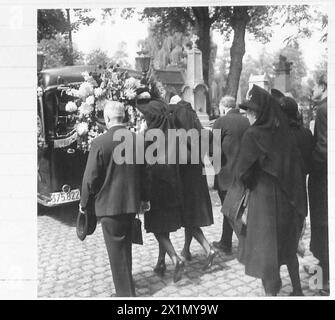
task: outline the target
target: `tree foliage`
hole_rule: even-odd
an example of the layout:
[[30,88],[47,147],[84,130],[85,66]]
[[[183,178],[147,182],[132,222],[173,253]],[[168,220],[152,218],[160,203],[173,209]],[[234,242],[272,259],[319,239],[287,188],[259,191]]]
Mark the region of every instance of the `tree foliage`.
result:
[[86,59],[86,63],[90,65],[96,65],[107,66],[111,63],[111,59],[106,52],[100,49],[96,49],[87,54]]
[[312,7],[308,5],[289,5],[287,6],[279,6],[277,11],[283,21],[281,26],[291,25],[295,26],[296,30],[289,36],[284,41],[289,45],[293,45],[298,42],[302,38],[310,38],[315,30],[315,26],[324,33],[320,39],[321,42],[326,42],[328,35],[328,15],[319,8],[317,7],[312,10]]
[[186,58],[185,48],[190,41],[189,35],[181,32],[176,32],[169,34],[164,37],[160,34],[155,33],[155,25],[151,26],[153,27],[149,27],[149,33],[147,38],[143,40],[138,41],[138,46],[142,47],[149,52],[149,54],[152,58],[152,63],[155,69],[165,69],[168,65],[172,64],[177,66],[180,68],[186,68],[186,63],[185,56]]
[[[235,42],[233,55],[231,72],[228,78],[228,84],[232,87],[233,95],[237,93],[237,89],[242,60],[244,53],[244,44],[239,41],[244,37],[245,29],[254,34],[255,38],[263,42],[268,41],[271,35],[271,29],[274,7],[264,6],[245,7],[219,6],[213,7],[177,7],[145,8],[141,13],[141,19],[151,22],[151,28],[152,32],[155,36],[156,44],[152,46],[153,50],[157,52],[166,44],[163,39],[176,32],[187,34],[194,33],[199,36],[198,45],[203,54],[203,71],[204,79],[207,84],[212,81],[213,59],[216,48],[211,45],[211,30],[218,29],[224,37],[223,40],[228,40],[232,32],[240,32]],[[135,9],[124,9],[123,16],[127,18],[131,17],[135,13]],[[168,52],[168,47],[163,49]],[[160,65],[165,65],[161,61]]]
[[43,52],[45,56],[44,67],[46,68],[50,68],[63,66],[72,65],[72,58],[74,64],[83,64],[83,54],[74,47],[73,50],[72,57],[70,53],[68,42],[64,37],[59,34],[53,39],[42,39],[38,44],[38,51]]
[[[81,25],[89,25],[95,21],[95,18],[90,16],[91,9],[40,9],[38,12],[38,25],[37,36],[39,44],[39,48],[46,56],[46,65],[55,66],[76,64],[80,61],[82,61],[82,54],[73,48],[72,39],[72,32],[78,31]],[[72,22],[70,18],[70,12],[72,12],[75,18]],[[59,41],[59,48],[57,48],[57,41]],[[54,50],[50,50],[51,46]],[[51,40],[57,40],[56,42]]]
[[92,9],[71,9],[70,11],[72,12],[75,19],[68,24],[66,14],[66,10],[58,9],[39,9],[37,14],[38,18],[37,24],[38,28],[37,32],[38,42],[44,39],[55,39],[58,34],[67,34],[70,30],[74,32],[79,30],[81,25],[85,25],[87,26],[91,24],[95,21],[95,18],[90,15]]
[[67,31],[67,25],[65,15],[63,11],[58,9],[45,9],[41,10],[38,10],[37,15],[38,20],[37,37],[39,43],[43,39],[54,39],[59,33],[62,34]]

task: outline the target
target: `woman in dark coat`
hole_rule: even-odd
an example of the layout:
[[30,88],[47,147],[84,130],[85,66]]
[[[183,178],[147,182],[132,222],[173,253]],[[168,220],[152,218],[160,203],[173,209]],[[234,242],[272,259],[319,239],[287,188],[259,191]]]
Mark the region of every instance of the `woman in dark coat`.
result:
[[[297,144],[299,150],[302,157],[303,163],[304,180],[303,181],[306,199],[307,199],[307,195],[306,176],[310,173],[311,169],[312,152],[314,145],[313,134],[309,129],[304,127],[298,113],[298,106],[296,102],[293,98],[286,96],[283,93],[276,89],[272,89],[271,94],[278,100],[283,111],[287,117],[290,130]],[[301,241],[304,233],[305,225],[304,221],[304,226],[300,237],[300,241],[298,247],[298,254],[303,256],[305,250],[303,242]],[[307,214],[307,206],[306,208],[306,216]]]
[[[198,163],[192,164],[189,158],[186,164],[179,164],[180,175],[183,189],[183,200],[182,225],[185,229],[185,240],[184,247],[181,254],[187,260],[191,260],[190,245],[193,237],[198,241],[205,251],[207,258],[203,268],[206,269],[211,266],[216,253],[205,237],[200,227],[208,226],[213,224],[213,217],[212,206],[206,177],[203,173],[204,168],[201,157],[200,152],[197,156]],[[199,141],[201,141],[201,132],[203,129],[199,119],[191,104],[183,100],[173,104],[169,104],[169,110],[175,129],[183,129],[187,130],[196,129],[199,135]],[[192,152],[191,144],[188,142],[187,147],[189,154]],[[199,151],[201,150],[201,146],[199,142]]]
[[298,242],[306,212],[306,199],[303,183],[303,166],[301,156],[289,129],[287,119],[283,113],[278,102],[266,90],[254,85],[249,94],[250,99],[239,106],[247,111],[247,116],[251,125],[246,131],[242,139],[240,151],[236,166],[236,178],[232,187],[228,193],[222,209],[223,213],[231,217],[235,215],[236,203],[246,188],[250,190],[247,215],[246,230],[242,233],[237,233],[239,237],[239,261],[244,264],[246,274],[254,277],[261,278],[266,295],[277,295],[281,287],[280,272],[280,265],[286,264],[290,273],[294,294],[298,295],[302,294],[300,280],[296,278],[296,265],[295,261]]
[[[179,170],[177,165],[169,165],[166,160],[163,164],[154,164],[149,166],[151,182],[151,193],[150,200],[151,206],[150,211],[146,212],[144,216],[144,224],[147,232],[153,232],[159,244],[159,252],[163,251],[167,252],[175,266],[174,277],[175,283],[181,279],[184,269],[184,263],[175,250],[169,238],[169,233],[177,230],[181,227],[182,201],[182,187],[180,181]],[[167,113],[167,104],[162,100],[156,97],[138,101],[136,106],[143,114],[147,124],[147,129],[160,129],[165,133],[171,126]],[[154,271],[161,276],[164,275],[166,269],[165,260],[165,256],[163,259],[160,254]]]

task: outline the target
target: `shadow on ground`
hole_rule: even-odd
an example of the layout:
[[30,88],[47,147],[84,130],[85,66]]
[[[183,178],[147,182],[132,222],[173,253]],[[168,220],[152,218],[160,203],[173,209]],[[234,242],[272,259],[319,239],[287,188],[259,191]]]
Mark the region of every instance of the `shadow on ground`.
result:
[[48,208],[50,207],[45,207],[39,206],[38,209],[38,216],[47,216],[61,223],[71,227],[75,227],[76,226],[76,222],[78,211],[78,203],[70,203],[72,204],[68,204],[61,206]]

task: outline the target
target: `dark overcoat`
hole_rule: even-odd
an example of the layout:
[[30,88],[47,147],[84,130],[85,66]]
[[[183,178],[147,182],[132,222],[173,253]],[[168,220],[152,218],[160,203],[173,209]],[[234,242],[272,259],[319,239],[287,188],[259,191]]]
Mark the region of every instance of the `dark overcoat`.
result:
[[315,145],[312,160],[313,162],[308,184],[309,188],[310,219],[311,223],[311,236],[310,249],[315,257],[323,261],[328,260],[328,199],[327,152],[327,99],[325,99],[317,106],[317,110],[314,133]]
[[[199,164],[192,164],[189,162],[186,164],[179,164],[179,168],[183,192],[183,200],[182,223],[182,227],[201,227],[213,224],[213,215],[207,180],[202,161],[199,153]],[[202,126],[198,117],[191,104],[183,100],[174,105],[169,105],[169,110],[176,128],[185,130],[196,129],[201,135]],[[198,149],[201,150],[201,144]]]
[[249,123],[248,119],[240,114],[239,109],[230,109],[227,114],[221,117],[216,120],[213,126],[213,130],[216,129],[221,130],[221,151],[223,155],[222,160],[220,172],[215,176],[214,185],[214,189],[223,191],[227,191],[232,182],[234,169],[240,147],[241,140],[244,132],[249,127]]
[[[147,167],[150,174],[150,179],[151,185],[150,192],[151,210],[145,213],[144,218],[144,225],[147,232],[159,233],[172,232],[178,230],[182,225],[182,189],[179,169],[177,164],[170,164],[167,162],[168,156],[168,130],[174,127],[168,114],[167,105],[162,99],[153,99],[137,103],[137,107],[143,114],[147,123],[148,130],[155,129],[160,129],[164,136],[164,144],[165,152],[160,159],[160,163],[151,164]],[[146,148],[150,146],[151,142],[147,141]]]
[[229,189],[222,208],[224,214],[232,217],[236,208],[236,202],[241,198],[245,188],[250,189],[246,227],[246,231],[237,234],[239,238],[239,261],[244,264],[246,274],[269,281],[275,281],[279,279],[279,270],[281,265],[286,263],[295,257],[299,238],[306,213],[306,200],[303,181],[304,179],[302,159],[294,138],[289,129],[287,120],[283,114],[278,103],[264,90],[254,85],[252,92],[251,102],[260,106],[259,114],[255,123],[246,130],[241,141],[240,151],[236,166],[234,182]]
[[[114,140],[114,134],[119,130],[128,130],[122,125],[118,125],[112,127],[105,133],[97,138],[92,142],[85,171],[82,184],[80,205],[85,208],[90,200],[94,197],[95,203],[95,212],[98,217],[119,215],[124,214],[137,213],[140,207],[140,200],[149,200],[149,193],[150,183],[148,179],[144,165],[136,164],[134,160],[132,164],[125,163],[117,164],[114,160],[113,155],[115,148],[122,142]],[[135,151],[136,138],[135,134],[128,131],[133,138],[134,155]]]

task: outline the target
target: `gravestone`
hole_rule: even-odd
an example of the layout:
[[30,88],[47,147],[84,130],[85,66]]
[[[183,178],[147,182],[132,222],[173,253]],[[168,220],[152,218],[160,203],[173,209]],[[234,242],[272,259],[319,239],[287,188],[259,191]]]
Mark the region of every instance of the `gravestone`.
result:
[[261,75],[255,75],[251,74],[249,80],[249,89],[251,89],[254,84],[268,91],[269,91],[269,80],[266,74],[265,73]]
[[281,55],[279,57],[279,61],[274,66],[276,75],[274,81],[274,88],[279,90],[284,93],[290,91],[291,86],[290,79],[290,75],[291,67],[293,63],[292,62],[288,62],[286,57]]
[[189,102],[197,113],[199,118],[203,125],[203,126],[207,126],[209,122],[209,118],[206,112],[206,93],[208,89],[204,82],[203,78],[202,63],[202,53],[197,47],[195,43],[198,37],[194,35],[192,38],[192,47],[187,53],[187,67],[186,71],[185,84],[182,91],[182,97],[185,101]]

